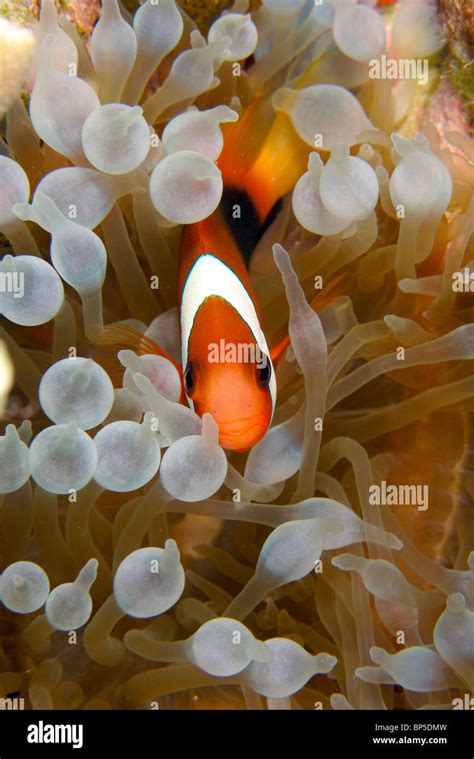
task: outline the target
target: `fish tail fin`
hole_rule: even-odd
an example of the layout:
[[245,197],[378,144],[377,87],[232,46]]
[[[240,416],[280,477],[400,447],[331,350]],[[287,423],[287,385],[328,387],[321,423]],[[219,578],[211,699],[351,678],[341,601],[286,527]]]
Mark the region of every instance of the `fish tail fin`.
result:
[[224,147],[217,164],[222,174],[224,185],[246,192],[253,204],[262,225],[277,201],[290,191],[300,176],[306,171],[309,152],[310,148],[298,137],[287,115],[283,113],[275,114],[270,103],[262,98],[258,98],[242,111],[238,121],[223,126]]
[[260,151],[274,119],[274,114],[268,101],[261,98],[256,98],[240,112],[238,120],[234,122],[227,122],[221,126],[224,139],[223,149],[217,160],[217,164],[222,174],[224,185],[239,185],[243,177],[255,161]]

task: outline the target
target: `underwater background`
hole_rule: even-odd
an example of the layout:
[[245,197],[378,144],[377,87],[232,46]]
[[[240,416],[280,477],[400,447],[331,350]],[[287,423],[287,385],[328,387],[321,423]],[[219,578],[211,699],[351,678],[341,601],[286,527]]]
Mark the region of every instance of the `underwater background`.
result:
[[[280,0],[102,2],[4,2],[0,5],[0,394],[0,699],[5,707],[22,698],[26,709],[459,709],[474,689],[473,357],[474,229],[472,111],[472,5],[466,2],[375,2]],[[228,445],[217,412],[193,400],[183,353],[185,263],[195,235],[217,246],[221,238],[247,254],[250,281],[236,269],[254,304],[271,357],[276,400],[255,444]],[[195,319],[188,350],[199,340],[207,347],[212,328]],[[224,409],[240,397],[235,385],[218,382]]]

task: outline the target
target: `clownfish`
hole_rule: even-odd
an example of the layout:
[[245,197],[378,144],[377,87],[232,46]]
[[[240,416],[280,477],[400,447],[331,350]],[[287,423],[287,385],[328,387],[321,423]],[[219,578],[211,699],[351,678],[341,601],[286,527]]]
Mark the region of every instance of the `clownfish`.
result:
[[[152,340],[122,325],[108,326],[99,341],[100,346],[131,347],[139,354],[156,353],[169,359],[181,373],[184,398],[200,417],[208,411],[219,426],[219,441],[224,449],[240,452],[247,451],[263,437],[271,424],[277,395],[274,363],[289,343],[288,337],[272,349],[267,345],[257,300],[246,264],[252,250],[276,214],[282,197],[291,190],[298,178],[306,169],[308,149],[296,136],[285,114],[278,115],[262,141],[249,139],[256,125],[263,122],[262,111],[266,106],[259,101],[255,101],[242,112],[238,121],[224,128],[224,147],[217,164],[222,174],[224,187],[222,200],[216,211],[204,220],[184,227],[180,247],[178,273],[178,308],[181,337],[181,367]],[[240,209],[239,219],[234,219],[232,211],[237,205]]]
[[[261,324],[259,310],[247,270],[235,242],[219,212],[201,223],[190,226],[184,230],[179,272],[179,305],[184,390],[189,404],[200,416],[209,411],[218,424],[221,446],[231,450],[246,450],[254,445],[265,433],[271,421],[276,401],[276,380],[270,353]],[[217,345],[217,355],[210,354]]]

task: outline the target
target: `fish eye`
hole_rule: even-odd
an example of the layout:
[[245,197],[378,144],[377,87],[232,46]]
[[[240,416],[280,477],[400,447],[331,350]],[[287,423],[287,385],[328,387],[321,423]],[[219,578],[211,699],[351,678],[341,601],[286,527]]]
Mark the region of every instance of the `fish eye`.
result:
[[195,388],[195,375],[194,368],[192,362],[188,362],[184,375],[184,383],[185,391],[188,396],[192,396],[192,394]]
[[268,385],[270,381],[271,375],[271,365],[269,359],[265,355],[264,365],[257,368],[257,380],[258,384],[261,389],[265,389]]

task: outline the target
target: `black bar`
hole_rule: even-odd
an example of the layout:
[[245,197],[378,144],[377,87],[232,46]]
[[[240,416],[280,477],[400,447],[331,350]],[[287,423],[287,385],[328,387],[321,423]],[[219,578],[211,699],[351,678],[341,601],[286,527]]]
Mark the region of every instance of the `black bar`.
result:
[[[138,711],[0,711],[0,759],[21,759],[32,756],[54,758],[91,756],[124,757],[159,757],[165,753],[185,757],[188,750],[198,754],[225,757],[237,753],[244,759],[252,755],[278,758],[309,757],[335,759],[345,756],[442,758],[471,759],[474,755],[474,719],[469,711],[316,711],[180,711],[176,710]],[[61,739],[61,733],[55,734],[55,726],[65,725],[64,736],[81,745],[76,750],[71,744],[46,742],[50,736]],[[28,742],[28,736],[32,739],[43,737],[43,743]]]

